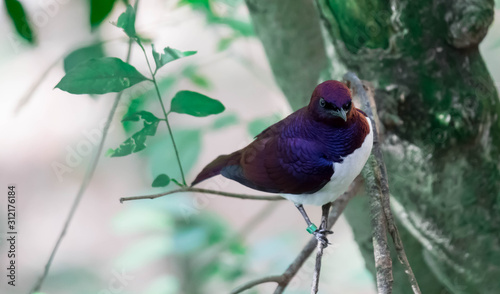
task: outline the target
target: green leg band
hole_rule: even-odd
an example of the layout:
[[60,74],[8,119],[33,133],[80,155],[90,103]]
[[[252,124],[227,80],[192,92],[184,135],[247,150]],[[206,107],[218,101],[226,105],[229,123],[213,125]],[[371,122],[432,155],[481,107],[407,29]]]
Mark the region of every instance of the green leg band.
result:
[[306,230],[311,234],[313,234],[317,229],[316,225],[312,224],[308,226]]

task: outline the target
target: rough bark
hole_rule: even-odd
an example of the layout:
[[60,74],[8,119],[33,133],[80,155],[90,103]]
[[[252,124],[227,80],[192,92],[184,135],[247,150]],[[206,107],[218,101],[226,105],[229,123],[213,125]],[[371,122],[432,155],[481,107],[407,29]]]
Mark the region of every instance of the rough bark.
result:
[[[410,261],[424,293],[497,293],[500,288],[500,163],[500,105],[496,90],[477,48],[493,18],[493,0],[476,0],[368,1],[318,0],[317,4],[328,40],[326,44],[334,44],[336,57],[349,69],[357,73],[360,78],[373,82],[377,88],[377,103],[385,134],[383,141],[391,191],[396,201],[396,213],[407,229],[400,229]],[[313,75],[309,81],[318,78],[320,70],[327,67],[316,59],[309,65],[310,54],[303,54],[313,46],[316,51],[322,45],[312,1],[260,0],[247,0],[257,33],[262,40],[277,80],[294,109],[304,105],[306,100],[297,99],[295,94],[308,96],[313,86],[305,82],[298,84],[294,70]],[[358,196],[348,207],[346,213],[369,268],[374,269],[366,199]],[[396,266],[394,293],[409,293],[409,288],[401,275]],[[304,42],[304,32],[315,42]],[[294,44],[294,49],[289,51],[282,48]],[[295,63],[303,58],[299,66]]]
[[262,42],[276,80],[294,110],[307,104],[320,76],[322,70],[326,69],[327,59],[320,24],[318,20],[319,15],[311,0],[296,0],[292,1],[286,0],[245,0],[251,15],[256,33]]

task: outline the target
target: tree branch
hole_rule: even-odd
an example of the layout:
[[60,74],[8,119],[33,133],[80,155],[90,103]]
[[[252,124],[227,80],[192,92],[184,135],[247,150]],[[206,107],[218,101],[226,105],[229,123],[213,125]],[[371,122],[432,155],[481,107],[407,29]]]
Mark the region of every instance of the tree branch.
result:
[[[270,276],[257,279],[249,282],[237,288],[230,292],[232,294],[236,294],[260,284],[271,282],[276,282],[278,285],[273,294],[281,294],[307,259],[312,253],[316,247],[317,241],[315,237],[312,237],[295,259],[286,270],[284,273],[278,276]],[[357,194],[361,184],[359,176],[351,185],[350,189],[333,202],[331,211],[330,211],[328,219],[328,224],[327,228],[330,229],[336,222],[349,201]]]
[[374,119],[375,106],[371,103],[367,93],[362,83],[354,73],[349,72],[344,75],[344,79],[350,82],[355,94],[359,96],[363,105],[363,109],[372,121],[374,136],[373,157],[369,162],[370,172],[363,173],[368,177],[367,181],[370,193],[370,205],[372,213],[372,225],[376,225],[374,228],[374,250],[377,272],[377,284],[379,287],[379,291],[389,291],[380,293],[392,293],[392,262],[387,245],[387,241],[386,230],[388,230],[394,242],[399,261],[403,264],[414,294],[421,294],[419,286],[408,260],[390,207],[390,195],[388,183],[386,167],[384,162],[377,129],[377,125]]
[[311,294],[315,294],[318,292],[319,284],[319,280],[321,268],[321,264],[323,255],[324,248],[321,242],[317,242],[317,246],[316,244],[317,251],[315,264],[315,268],[313,276],[313,280],[311,290]]
[[186,187],[157,194],[148,195],[140,196],[124,197],[120,198],[120,202],[135,200],[148,199],[154,199],[162,197],[168,195],[178,193],[192,192],[193,193],[203,193],[235,198],[241,199],[260,200],[273,201],[277,201],[284,200],[284,198],[279,196],[273,196],[253,195],[233,193],[199,188]]

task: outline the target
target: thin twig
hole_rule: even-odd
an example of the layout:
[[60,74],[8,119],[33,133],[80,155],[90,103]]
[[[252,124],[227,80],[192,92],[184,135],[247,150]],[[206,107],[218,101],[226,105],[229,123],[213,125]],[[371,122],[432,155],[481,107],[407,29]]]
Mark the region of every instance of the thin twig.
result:
[[405,268],[405,272],[407,275],[412,288],[413,293],[417,294],[421,293],[417,281],[407,258],[390,206],[390,195],[386,167],[384,162],[378,134],[377,130],[377,126],[374,120],[373,109],[376,109],[371,106],[370,100],[367,93],[364,88],[362,83],[354,73],[349,72],[344,75],[344,79],[350,81],[355,92],[360,98],[364,105],[363,109],[371,119],[374,131],[374,144],[372,152],[374,156],[373,170],[378,181],[380,197],[379,199],[386,223],[387,229],[389,232],[395,245],[398,258]]
[[242,199],[258,200],[275,201],[284,200],[284,198],[277,196],[271,196],[253,195],[233,193],[228,192],[197,188],[190,187],[187,187],[174,190],[157,194],[138,196],[126,197],[120,198],[120,202],[135,200],[148,199],[154,199],[162,197],[168,195],[178,193],[192,192],[193,193],[203,193],[235,198]]
[[231,294],[235,294],[240,293],[253,287],[262,284],[266,283],[273,282],[279,283],[283,281],[284,277],[283,275],[279,275],[277,276],[269,276],[253,280],[246,283],[236,288],[229,293]]
[[[283,274],[276,276],[270,276],[256,279],[236,288],[229,293],[234,294],[240,293],[257,285],[270,282],[276,282],[278,285],[273,294],[281,294],[288,285],[292,279],[315,249],[317,244],[317,240],[314,236],[308,242]],[[332,209],[329,214],[327,228],[330,229],[335,223],[347,205],[347,204],[357,193],[360,186],[361,186],[359,180],[356,180],[351,186],[349,190],[332,203]]]
[[28,89],[28,90],[22,97],[19,101],[14,111],[15,114],[18,114],[21,109],[23,108],[33,95],[36,90],[38,87],[48,75],[52,69],[54,69],[61,59],[63,59],[66,54],[65,52],[64,55],[57,57],[45,70],[38,78],[37,80],[32,83]]
[[[317,250],[315,266],[315,270],[313,276],[313,280],[311,290],[311,294],[317,294],[319,287],[319,281],[320,277],[321,267],[323,252],[325,248],[326,244],[322,242],[317,242]],[[322,206],[322,217],[321,221],[320,230],[327,230],[328,222],[328,217],[327,215],[330,209],[331,205],[331,203],[329,203]]]
[[[66,233],[68,228],[81,200],[83,195],[87,188],[93,176],[103,149],[104,143],[112,121],[123,92],[119,92],[116,96],[105,125],[103,129],[103,133],[96,152],[81,184],[61,232],[46,264],[42,275],[33,288],[31,293],[39,291],[50,269],[50,267],[60,245],[62,240]],[[127,56],[126,60],[129,61],[131,55],[132,41],[129,44]]]
[[182,180],[184,186],[187,186],[184,173],[180,159],[178,149],[176,145],[171,127],[168,118],[168,114],[162,100],[161,95],[156,78],[156,73],[158,69],[157,67],[154,72],[152,69],[147,55],[147,54],[139,38],[136,41],[142,50],[144,54],[149,70],[152,76],[152,81],[154,84],[156,90],[157,96],[161,105],[161,107],[165,117],[164,121],[165,120],[172,143],[176,157]]
[[318,292],[319,286],[319,280],[321,268],[321,264],[323,253],[324,248],[321,242],[317,242],[317,247],[316,245],[317,250],[315,266],[315,270],[313,276],[313,280],[311,290],[311,294],[315,294]]

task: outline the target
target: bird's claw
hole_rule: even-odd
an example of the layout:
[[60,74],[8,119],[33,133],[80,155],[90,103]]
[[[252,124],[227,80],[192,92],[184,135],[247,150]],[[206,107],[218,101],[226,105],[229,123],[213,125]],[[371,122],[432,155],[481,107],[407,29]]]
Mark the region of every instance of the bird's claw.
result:
[[333,234],[333,231],[329,230],[322,229],[318,229],[312,233],[314,234],[314,235],[318,242],[322,242],[321,243],[324,249],[325,248],[330,244],[331,244],[328,240],[327,235],[329,234]]

